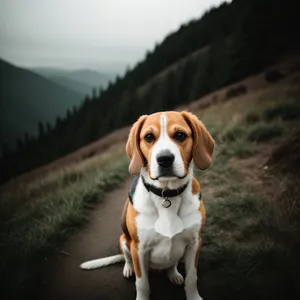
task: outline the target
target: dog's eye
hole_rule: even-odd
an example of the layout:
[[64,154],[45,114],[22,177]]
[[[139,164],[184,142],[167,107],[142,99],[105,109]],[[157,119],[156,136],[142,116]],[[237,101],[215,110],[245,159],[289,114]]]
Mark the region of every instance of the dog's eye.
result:
[[151,133],[149,133],[145,135],[144,140],[148,143],[152,143],[155,139],[154,135]]
[[184,132],[179,131],[175,133],[173,137],[176,141],[181,142],[185,141],[185,140],[187,136]]

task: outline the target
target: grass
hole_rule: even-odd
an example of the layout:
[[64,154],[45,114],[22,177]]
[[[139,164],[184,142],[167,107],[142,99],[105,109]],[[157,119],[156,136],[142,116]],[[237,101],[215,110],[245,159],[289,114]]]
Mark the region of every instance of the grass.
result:
[[[277,113],[279,107],[297,107],[296,98],[300,96],[300,90],[293,87],[283,86],[247,95],[223,104],[218,104],[199,113],[204,123],[213,128],[214,137],[217,142],[213,165],[207,172],[196,172],[201,184],[203,197],[207,212],[207,222],[204,228],[202,236],[203,245],[200,257],[199,268],[199,291],[205,299],[299,299],[300,293],[299,284],[300,280],[300,221],[299,175],[280,173],[277,168],[271,175],[270,181],[259,178],[260,166],[255,164],[255,158],[260,156],[260,142],[266,143],[271,139],[276,139],[279,143],[283,133],[287,134],[293,131],[294,126],[299,128],[298,119],[283,117],[289,115],[283,110]],[[250,157],[254,164],[250,165],[251,170],[245,173],[243,169],[243,162]],[[272,111],[276,111],[276,116],[271,118],[265,118]],[[251,174],[255,180],[249,180],[245,174]],[[211,120],[216,120],[212,127]],[[232,164],[233,157],[237,163]]]
[[227,141],[231,142],[236,140],[239,138],[240,138],[245,135],[246,128],[241,123],[237,122],[232,122],[227,125],[220,135],[220,140],[223,141]]
[[300,103],[281,103],[277,105],[269,108],[265,110],[263,114],[263,118],[268,121],[275,120],[273,119],[279,118],[283,120],[289,120],[300,119]]
[[[106,192],[114,188],[128,176],[128,159],[122,156],[113,163],[109,163],[91,168],[86,166],[77,167],[66,172],[58,172],[55,181],[52,173],[52,179],[33,183],[24,195],[26,188],[12,192],[9,197],[0,202],[2,216],[0,230],[0,272],[7,275],[2,280],[3,285],[9,293],[20,292],[22,287],[27,283],[34,274],[35,266],[44,255],[59,248],[62,242],[77,228],[87,221],[87,209],[91,208],[96,203],[100,202]],[[26,203],[12,209],[13,204],[20,204],[19,196]]]
[[271,124],[262,123],[254,125],[250,128],[247,134],[246,138],[250,141],[255,141],[257,142],[266,141],[282,135],[284,132],[284,130],[282,126],[278,124]]
[[258,122],[260,119],[260,117],[258,113],[254,112],[252,112],[248,113],[245,117],[245,120],[247,124],[252,124]]
[[100,171],[104,168],[116,161],[116,157],[121,157],[122,153],[119,149],[115,149],[115,147],[111,147],[108,151],[94,157],[82,161],[76,164],[46,174],[31,181],[23,183],[21,182],[14,182],[7,187],[1,190],[0,215],[1,224],[12,217],[17,211],[22,209],[22,207],[30,201],[31,205],[34,201],[39,201],[40,197],[46,195],[59,188],[63,189],[70,184],[79,182],[88,176],[92,176]]

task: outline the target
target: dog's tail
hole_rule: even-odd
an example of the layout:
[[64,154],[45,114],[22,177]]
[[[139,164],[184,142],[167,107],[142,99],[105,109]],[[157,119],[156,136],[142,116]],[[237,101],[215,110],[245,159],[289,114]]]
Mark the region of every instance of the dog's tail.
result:
[[80,268],[83,269],[89,270],[103,267],[120,262],[126,261],[123,254],[118,254],[120,255],[116,255],[99,259],[97,259],[85,262],[80,265]]

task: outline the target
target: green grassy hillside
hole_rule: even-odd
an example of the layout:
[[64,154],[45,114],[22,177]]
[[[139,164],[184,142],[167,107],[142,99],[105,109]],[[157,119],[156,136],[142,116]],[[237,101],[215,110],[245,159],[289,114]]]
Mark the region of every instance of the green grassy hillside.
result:
[[1,144],[5,142],[10,145],[14,144],[17,138],[23,138],[26,131],[29,135],[37,134],[39,121],[44,123],[48,122],[53,125],[57,116],[65,116],[67,109],[72,109],[73,105],[78,105],[83,100],[82,96],[72,91],[62,87],[30,71],[16,67],[0,59],[0,81],[1,85],[0,94],[1,103],[0,116],[1,140]]

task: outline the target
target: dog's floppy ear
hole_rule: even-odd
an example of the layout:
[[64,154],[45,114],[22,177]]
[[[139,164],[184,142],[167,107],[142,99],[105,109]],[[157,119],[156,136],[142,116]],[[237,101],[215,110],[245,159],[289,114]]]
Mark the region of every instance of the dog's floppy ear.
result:
[[139,142],[139,136],[142,126],[145,121],[147,117],[147,115],[143,115],[134,123],[130,131],[126,146],[126,151],[129,158],[130,159],[129,172],[131,175],[135,175],[139,174],[143,163],[143,156],[140,149]]
[[193,143],[193,159],[195,164],[198,169],[204,170],[208,168],[211,164],[214,147],[215,142],[210,134],[203,124],[196,116],[191,113],[185,111],[181,113],[188,124],[191,128],[193,133],[194,142]]

